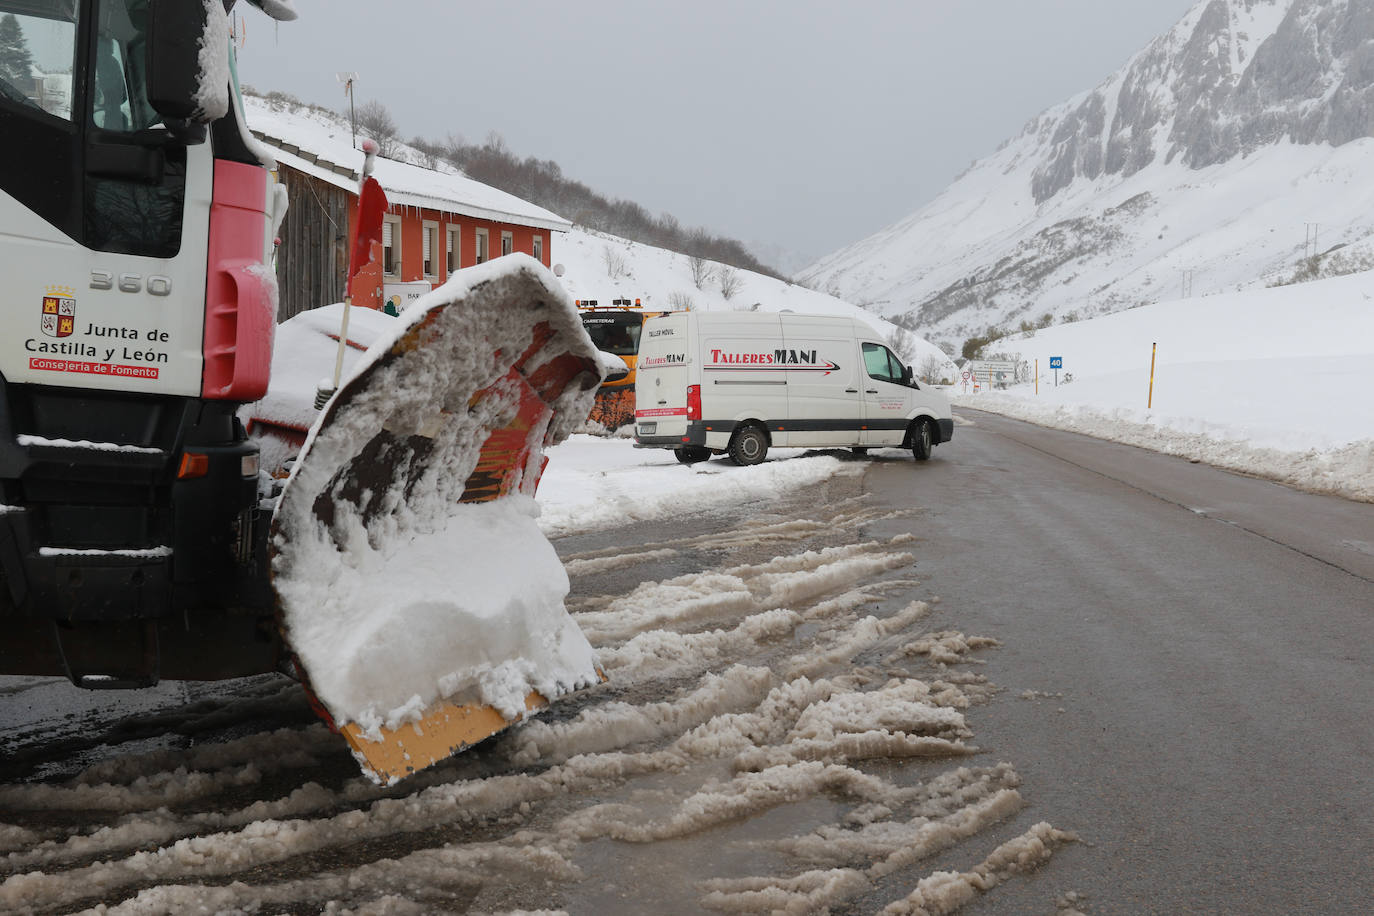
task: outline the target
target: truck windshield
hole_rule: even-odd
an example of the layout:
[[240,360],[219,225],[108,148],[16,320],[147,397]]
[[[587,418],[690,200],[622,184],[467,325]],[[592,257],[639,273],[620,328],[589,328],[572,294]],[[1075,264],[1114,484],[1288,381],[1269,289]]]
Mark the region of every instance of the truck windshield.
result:
[[40,2],[36,0],[0,0],[0,101],[43,112],[70,122],[72,115],[72,87],[77,41],[75,2]]
[[603,312],[584,312],[581,317],[582,322],[594,344],[600,350],[620,356],[634,356],[637,352],[642,328],[643,316],[638,312],[607,311]]
[[121,132],[135,132],[160,123],[160,117],[148,102],[146,88],[145,46],[146,38],[147,0],[105,0],[100,5],[100,20],[96,40],[93,85],[92,123],[102,129]]

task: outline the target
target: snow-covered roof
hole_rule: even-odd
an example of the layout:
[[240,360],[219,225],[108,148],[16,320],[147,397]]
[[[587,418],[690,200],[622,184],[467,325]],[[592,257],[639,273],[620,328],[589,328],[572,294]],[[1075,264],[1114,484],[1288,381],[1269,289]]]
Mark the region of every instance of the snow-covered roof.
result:
[[[305,108],[290,107],[252,96],[243,97],[245,113],[253,133],[268,146],[281,164],[356,194],[364,154],[353,147],[351,126],[326,112]],[[465,216],[562,232],[571,228],[571,221],[511,194],[470,178],[444,164],[436,169],[378,157],[374,173],[392,205],[421,207]]]

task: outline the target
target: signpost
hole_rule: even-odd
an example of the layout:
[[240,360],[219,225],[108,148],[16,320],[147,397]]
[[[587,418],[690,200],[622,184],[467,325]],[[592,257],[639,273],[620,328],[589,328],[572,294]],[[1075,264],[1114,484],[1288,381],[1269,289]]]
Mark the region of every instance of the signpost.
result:
[[999,388],[1006,388],[1012,382],[1020,380],[1020,372],[1016,360],[973,360],[966,366],[971,372],[976,387],[981,382],[990,389]]
[[1058,372],[1063,366],[1063,356],[1050,356],[1050,368],[1055,371],[1055,387],[1058,388]]

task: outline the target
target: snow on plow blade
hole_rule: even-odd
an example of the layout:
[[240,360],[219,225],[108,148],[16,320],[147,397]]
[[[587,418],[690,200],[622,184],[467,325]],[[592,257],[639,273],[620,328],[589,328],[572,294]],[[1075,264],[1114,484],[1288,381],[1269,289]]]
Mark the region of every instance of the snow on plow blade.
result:
[[388,784],[481,740],[559,695],[595,682],[600,677],[593,651],[563,605],[569,581],[552,547],[537,526],[533,494],[545,460],[543,449],[567,437],[589,410],[602,373],[571,302],[544,268],[529,257],[511,256],[463,272],[404,311],[393,336],[375,343],[311,428],[273,519],[273,582],[286,636],[308,688],[349,743],[367,775]]

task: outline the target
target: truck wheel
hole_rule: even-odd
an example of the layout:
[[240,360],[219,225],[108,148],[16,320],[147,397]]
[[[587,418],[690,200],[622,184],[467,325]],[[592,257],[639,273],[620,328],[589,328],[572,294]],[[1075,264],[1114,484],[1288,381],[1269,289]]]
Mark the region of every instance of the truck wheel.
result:
[[688,465],[708,460],[711,455],[710,449],[700,446],[685,446],[674,450],[674,453],[679,463]]
[[734,434],[728,446],[729,457],[736,464],[742,466],[756,465],[762,462],[766,456],[768,445],[767,437],[764,431],[757,426],[749,425],[738,428]]
[[915,460],[924,461],[930,459],[934,446],[934,436],[932,424],[927,420],[920,420],[913,430],[912,439],[912,449]]

